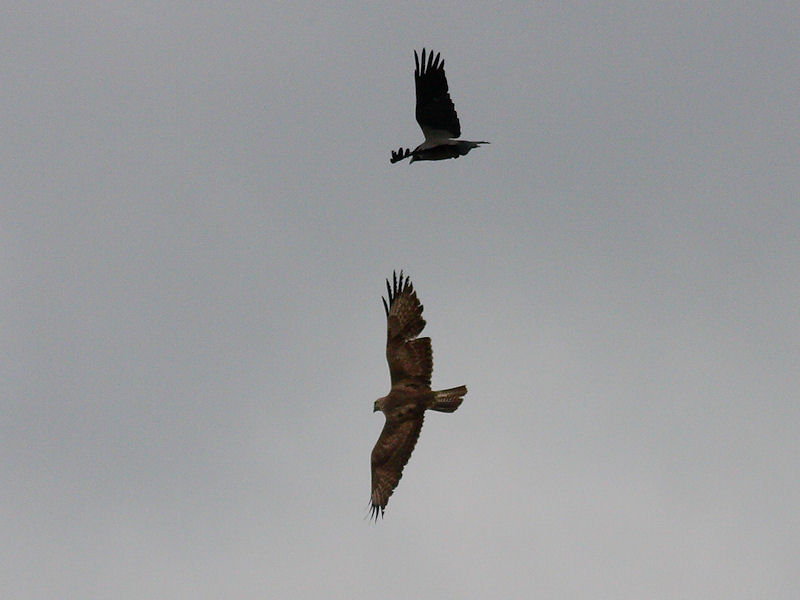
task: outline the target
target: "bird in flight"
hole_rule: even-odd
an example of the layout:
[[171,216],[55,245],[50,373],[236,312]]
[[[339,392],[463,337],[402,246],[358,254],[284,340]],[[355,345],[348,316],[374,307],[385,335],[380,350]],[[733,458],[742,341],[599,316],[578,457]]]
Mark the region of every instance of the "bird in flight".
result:
[[441,160],[465,155],[472,149],[490,142],[461,140],[455,139],[461,135],[460,123],[455,108],[448,91],[448,86],[444,70],[444,59],[440,60],[440,53],[430,52],[426,60],[426,50],[422,49],[421,59],[415,50],[416,119],[425,135],[425,141],[413,150],[401,147],[398,151],[392,150],[390,162],[395,163],[411,156],[411,162],[425,160]]
[[382,517],[389,498],[398,484],[419,436],[426,410],[452,413],[460,406],[468,389],[464,386],[433,392],[430,386],[433,363],[430,337],[417,338],[426,324],[422,316],[423,308],[409,279],[400,271],[399,279],[395,271],[392,285],[386,280],[388,300],[382,298],[387,318],[387,336],[386,355],[391,377],[391,389],[388,395],[375,401],[374,412],[381,411],[385,414],[385,424],[371,454],[371,518],[376,520],[379,513]]

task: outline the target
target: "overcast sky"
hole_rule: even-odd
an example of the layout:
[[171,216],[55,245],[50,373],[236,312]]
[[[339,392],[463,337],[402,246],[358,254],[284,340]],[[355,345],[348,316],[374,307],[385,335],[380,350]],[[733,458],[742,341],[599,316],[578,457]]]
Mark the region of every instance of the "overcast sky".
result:
[[[374,3],[370,4],[108,2],[8,2],[0,20],[0,307],[0,596],[24,599],[256,598],[337,599],[676,599],[798,598],[800,582],[800,7],[797,2],[719,3]],[[396,268],[410,274],[423,304],[435,355],[434,387],[469,386],[465,402],[456,414],[432,413],[383,521],[368,523],[369,456],[384,420],[371,406],[390,387],[385,357],[384,279]],[[414,118],[413,49],[441,50],[464,138],[492,142],[455,161],[389,164],[390,150],[423,140]]]

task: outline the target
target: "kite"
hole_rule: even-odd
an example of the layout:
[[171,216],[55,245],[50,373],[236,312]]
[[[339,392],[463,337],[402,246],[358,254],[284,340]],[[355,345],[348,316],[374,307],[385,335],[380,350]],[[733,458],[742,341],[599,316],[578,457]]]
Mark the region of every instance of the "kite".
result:
[[459,157],[465,155],[472,149],[490,142],[453,139],[461,135],[460,123],[453,103],[448,92],[448,86],[444,70],[444,60],[440,60],[440,53],[435,54],[431,51],[426,60],[426,50],[422,49],[421,60],[415,50],[416,119],[424,134],[425,141],[413,150],[401,146],[398,151],[392,151],[390,162],[395,163],[411,156],[411,162],[426,160],[440,160]]
[[385,424],[371,454],[371,518],[377,519],[379,513],[382,517],[389,498],[397,486],[419,436],[426,410],[452,413],[460,406],[467,391],[466,386],[437,391],[431,391],[430,383],[433,365],[430,337],[417,338],[426,324],[422,316],[423,308],[409,279],[400,271],[399,277],[393,272],[393,286],[386,280],[388,300],[382,298],[387,318],[387,336],[386,355],[391,377],[391,389],[388,395],[375,401],[374,412],[381,411],[385,414]]

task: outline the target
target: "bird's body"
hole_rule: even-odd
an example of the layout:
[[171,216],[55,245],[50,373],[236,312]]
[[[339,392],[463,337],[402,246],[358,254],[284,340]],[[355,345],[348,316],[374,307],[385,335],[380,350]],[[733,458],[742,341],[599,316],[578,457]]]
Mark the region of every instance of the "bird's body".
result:
[[489,142],[474,142],[462,140],[445,139],[427,141],[416,148],[411,155],[411,162],[422,160],[442,160],[452,158],[457,158],[467,154],[471,149],[479,147],[480,144]]
[[415,50],[414,55],[415,59],[416,117],[425,137],[425,141],[413,150],[401,148],[397,151],[392,151],[392,163],[411,157],[411,162],[426,160],[441,160],[466,155],[470,150],[488,142],[461,140],[455,139],[461,135],[460,123],[453,103],[449,95],[448,86],[444,71],[444,60],[440,60],[440,54],[431,52],[426,58],[426,50],[422,49],[421,60]]
[[460,405],[467,390],[465,386],[439,391],[431,391],[430,384],[433,363],[430,338],[417,338],[426,324],[422,316],[422,307],[408,278],[404,278],[401,270],[399,281],[395,273],[392,287],[387,280],[389,300],[384,302],[387,319],[387,342],[386,355],[390,370],[392,386],[388,395],[375,401],[373,411],[382,411],[386,419],[385,425],[373,450],[371,458],[372,480],[371,505],[373,518],[383,514],[389,498],[399,482],[403,470],[414,448],[423,424],[425,411],[454,412]]

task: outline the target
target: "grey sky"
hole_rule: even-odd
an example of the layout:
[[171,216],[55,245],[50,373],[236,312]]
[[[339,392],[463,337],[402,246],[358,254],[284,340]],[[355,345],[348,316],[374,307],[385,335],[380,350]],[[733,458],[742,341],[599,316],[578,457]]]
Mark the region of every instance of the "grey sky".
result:
[[[3,93],[0,102],[0,332],[0,594],[5,598],[370,598],[399,599],[558,598],[796,598],[800,589],[800,367],[800,9],[795,2],[705,4],[624,3],[475,5],[382,2],[366,7],[296,3],[11,3],[0,18]],[[371,404],[389,389],[381,292],[394,267],[409,273],[422,300],[435,353],[434,386],[468,385],[469,393],[457,414],[429,416],[404,477],[378,526],[368,524],[369,454],[384,421]],[[389,151],[423,139],[414,119],[413,54],[424,46],[441,52],[465,138],[492,141],[459,161],[389,165]]]

